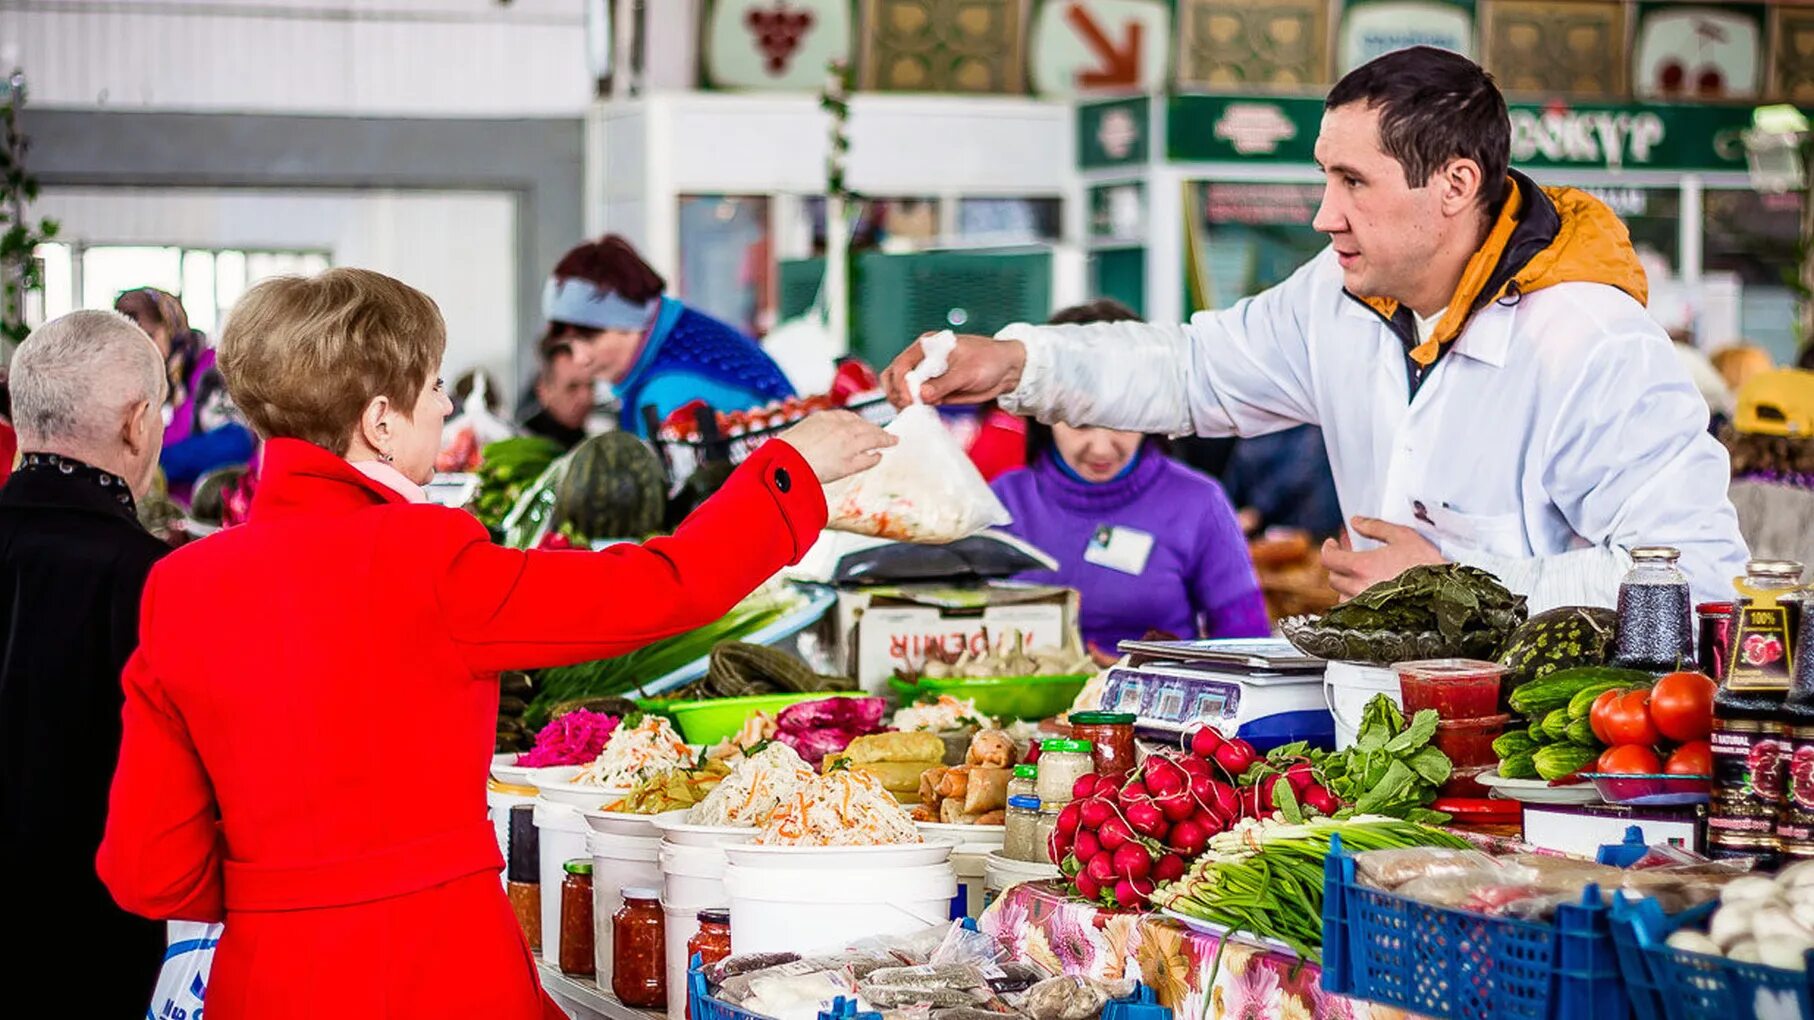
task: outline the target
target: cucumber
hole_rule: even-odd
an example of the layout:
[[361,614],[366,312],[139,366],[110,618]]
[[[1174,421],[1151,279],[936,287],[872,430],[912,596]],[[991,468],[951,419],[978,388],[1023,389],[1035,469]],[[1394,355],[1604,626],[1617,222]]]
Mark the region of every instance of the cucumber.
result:
[[1595,761],[1598,756],[1596,749],[1572,743],[1560,743],[1541,748],[1533,753],[1533,763],[1540,779],[1553,780],[1568,776]]
[[1499,764],[1498,773],[1501,777],[1517,779],[1537,779],[1538,774],[1534,761],[1534,754],[1531,750],[1505,757]]
[[1534,744],[1539,745],[1550,743],[1551,741],[1543,727],[1541,718],[1532,721],[1525,732],[1532,740]]
[[1545,733],[1551,743],[1563,741],[1567,736],[1567,728],[1571,720],[1565,706],[1551,711],[1544,717],[1542,725]]
[[1570,718],[1576,720],[1588,718],[1593,704],[1601,694],[1608,690],[1627,691],[1644,685],[1634,685],[1617,681],[1610,681],[1591,685],[1576,693],[1570,700],[1567,707]]
[[1516,755],[1533,752],[1538,745],[1526,730],[1513,729],[1504,733],[1492,743],[1492,747],[1496,755],[1502,759]]
[[1627,683],[1634,686],[1650,683],[1651,675],[1645,672],[1602,666],[1588,666],[1559,671],[1546,677],[1526,683],[1511,693],[1508,700],[1512,710],[1534,718],[1545,716],[1555,709],[1567,707],[1576,694],[1597,683]]
[[1566,739],[1572,743],[1585,747],[1596,748],[1600,746],[1591,728],[1590,720],[1583,718],[1571,720],[1566,730]]

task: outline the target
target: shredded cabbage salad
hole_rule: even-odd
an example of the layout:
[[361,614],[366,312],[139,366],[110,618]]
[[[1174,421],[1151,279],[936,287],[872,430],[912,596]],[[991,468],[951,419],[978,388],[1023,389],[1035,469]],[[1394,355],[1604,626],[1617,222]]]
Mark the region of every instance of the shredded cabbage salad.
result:
[[729,775],[714,788],[701,802],[690,809],[687,819],[689,824],[727,826],[760,826],[782,801],[792,797],[815,776],[814,770],[790,747],[783,743],[770,743],[753,754],[736,760]]
[[694,761],[693,752],[674,730],[666,717],[648,715],[633,728],[618,727],[607,742],[602,752],[572,779],[575,784],[622,788],[654,775],[688,768]]
[[924,843],[911,817],[873,774],[851,769],[837,769],[808,781],[792,796],[782,801],[753,840],[755,844],[808,846],[863,846]]
[[617,716],[579,709],[553,719],[537,734],[532,749],[518,757],[516,764],[521,767],[551,767],[581,765],[592,761],[601,754],[620,721]]

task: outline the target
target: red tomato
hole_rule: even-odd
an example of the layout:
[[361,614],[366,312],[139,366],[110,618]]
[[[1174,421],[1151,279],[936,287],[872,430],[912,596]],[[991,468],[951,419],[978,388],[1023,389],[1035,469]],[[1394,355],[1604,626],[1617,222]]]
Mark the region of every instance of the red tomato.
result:
[[1654,751],[1648,746],[1632,744],[1611,747],[1601,755],[1596,764],[1596,771],[1603,773],[1646,774],[1658,774],[1661,770],[1661,765]]
[[1603,716],[1604,741],[1612,745],[1652,745],[1658,742],[1659,734],[1651,718],[1648,706],[1649,691],[1635,690],[1623,694],[1608,703]]
[[1593,702],[1590,714],[1590,728],[1597,740],[1604,744],[1614,743],[1606,732],[1605,721],[1611,712],[1613,703],[1624,693],[1618,690],[1609,690],[1600,694]]
[[1708,676],[1694,672],[1676,672],[1668,675],[1659,680],[1650,693],[1649,708],[1652,721],[1662,735],[1672,740],[1686,742],[1704,740],[1711,732],[1713,699],[1717,686]]
[[1710,776],[1712,772],[1712,762],[1710,744],[1704,740],[1683,744],[1670,755],[1663,767],[1665,773],[1673,775]]

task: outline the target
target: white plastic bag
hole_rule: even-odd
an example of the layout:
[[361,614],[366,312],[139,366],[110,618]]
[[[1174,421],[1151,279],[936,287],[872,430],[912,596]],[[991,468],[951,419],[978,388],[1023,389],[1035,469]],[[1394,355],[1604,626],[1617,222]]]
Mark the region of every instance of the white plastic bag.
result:
[[[917,544],[946,544],[972,536],[983,529],[1011,524],[1011,516],[931,407],[916,403],[902,411],[886,429],[900,441],[882,452],[879,465],[825,488],[830,517],[828,529]],[[926,340],[927,360],[909,375],[909,389],[917,395],[920,383],[943,372],[953,338],[948,332]]]
[[471,391],[465,401],[460,414],[446,422],[443,427],[442,448],[437,460],[437,471],[443,473],[461,473],[476,470],[485,446],[517,435],[514,427],[491,413],[487,405],[488,388],[487,377],[482,371],[475,376]]
[[175,921],[167,923],[167,949],[148,1014],[158,1020],[199,1020],[203,1015],[203,1002],[215,949],[224,929],[220,923]]

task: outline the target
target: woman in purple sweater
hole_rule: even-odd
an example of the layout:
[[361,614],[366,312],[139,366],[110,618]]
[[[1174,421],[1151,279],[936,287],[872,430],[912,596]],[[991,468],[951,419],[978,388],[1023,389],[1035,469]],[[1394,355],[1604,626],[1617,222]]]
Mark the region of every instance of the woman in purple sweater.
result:
[[[1026,573],[1018,579],[1073,587],[1081,593],[1081,630],[1098,661],[1113,661],[1118,642],[1142,638],[1155,631],[1181,638],[1261,637],[1271,633],[1265,606],[1235,511],[1218,483],[1169,458],[1159,440],[1136,433],[1035,423],[1029,427],[1028,467],[1002,476],[991,486],[1015,519],[1009,530],[1059,560],[1058,571]],[[1138,318],[1127,306],[1105,300],[1058,312],[1053,324],[1117,321]]]

